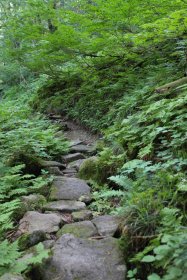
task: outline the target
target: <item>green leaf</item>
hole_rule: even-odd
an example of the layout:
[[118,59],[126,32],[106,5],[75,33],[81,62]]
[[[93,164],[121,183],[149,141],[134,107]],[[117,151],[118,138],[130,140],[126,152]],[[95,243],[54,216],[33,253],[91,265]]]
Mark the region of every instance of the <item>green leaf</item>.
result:
[[154,273],[152,274],[149,276],[148,275],[148,280],[161,280],[160,276]]
[[155,261],[155,257],[151,255],[147,255],[146,257],[145,255],[141,261],[146,263],[150,263]]

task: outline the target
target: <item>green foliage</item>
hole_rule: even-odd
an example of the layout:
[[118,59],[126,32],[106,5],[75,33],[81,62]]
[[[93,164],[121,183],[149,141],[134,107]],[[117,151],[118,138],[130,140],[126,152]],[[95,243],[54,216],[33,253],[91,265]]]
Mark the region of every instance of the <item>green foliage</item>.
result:
[[17,241],[13,243],[10,244],[7,240],[2,241],[0,244],[1,255],[0,260],[0,276],[1,276],[6,273],[12,273],[19,274],[26,271],[29,267],[40,264],[43,260],[48,258],[49,256],[49,251],[45,249],[44,248],[42,244],[40,243],[34,248],[32,253],[31,256],[24,257],[22,252],[19,251],[18,243]]
[[38,113],[34,116],[31,115],[31,109],[26,105],[20,104],[21,100],[20,99],[17,101],[6,101],[1,103],[0,110],[0,115],[1,119],[0,123],[1,127],[0,134],[1,148],[1,154],[3,157],[7,157],[10,161],[18,159],[20,155],[24,155],[34,157],[47,157],[63,152],[67,150],[67,144],[64,140],[60,141],[52,136],[57,132],[57,127],[51,125],[50,122],[43,118]]
[[[132,262],[136,262],[140,261],[143,263],[152,264],[154,269],[159,271],[161,268],[161,274],[152,273],[148,276],[148,280],[160,279],[167,280],[181,280],[185,279],[186,271],[186,228],[182,226],[182,219],[183,217],[179,215],[179,210],[172,208],[164,208],[161,212],[161,223],[162,227],[159,235],[156,239],[152,240],[150,245],[145,248],[143,252],[137,254],[132,260]],[[138,273],[137,269],[135,273]],[[131,277],[128,278],[132,279]]]
[[[0,209],[1,213],[0,220],[0,249],[2,253],[0,261],[0,276],[7,272],[18,273],[24,272],[34,265],[42,262],[42,259],[47,258],[48,253],[41,244],[36,247],[36,251],[32,257],[21,259],[25,252],[19,252],[18,241],[11,243],[5,239],[16,229],[15,227],[20,218],[24,215],[25,208],[20,199],[24,195],[37,192],[42,193],[47,190],[47,187],[51,181],[51,178],[46,176],[46,172],[42,171],[39,163],[42,158],[51,158],[59,153],[64,154],[67,150],[68,144],[63,137],[59,138],[54,138],[54,134],[57,132],[58,128],[53,125],[38,113],[33,116],[32,110],[28,104],[29,98],[23,93],[21,88],[17,87],[6,92],[7,97],[1,100],[0,111],[0,150],[1,154],[0,171]],[[16,96],[15,89],[20,90],[19,97]]]
[[92,198],[93,196],[93,202],[89,205],[90,209],[96,212],[101,213],[111,213],[113,210],[115,214],[116,212],[116,208],[119,207],[119,202],[124,195],[124,192],[119,190],[112,190],[106,185],[102,186],[93,181],[90,181],[93,191]]

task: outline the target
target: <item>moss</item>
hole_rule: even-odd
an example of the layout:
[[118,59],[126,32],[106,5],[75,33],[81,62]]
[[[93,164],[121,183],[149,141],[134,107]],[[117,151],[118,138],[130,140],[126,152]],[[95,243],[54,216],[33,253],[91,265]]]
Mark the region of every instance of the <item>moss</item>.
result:
[[32,234],[26,233],[21,236],[18,241],[18,243],[20,250],[25,250],[45,240],[46,239],[46,235],[45,233],[41,231],[36,231],[38,232],[33,232]]
[[46,202],[46,200],[44,196],[39,194],[32,194],[28,196],[23,196],[21,199],[23,204],[23,208],[24,207],[26,211],[30,211],[35,210],[42,209]]
[[56,200],[54,199],[58,196],[57,195],[58,190],[53,184],[50,189],[50,191],[49,198],[47,198],[51,201]]
[[65,234],[73,234],[75,237],[80,238],[87,238],[91,236],[92,236],[93,232],[93,228],[91,228],[86,225],[86,226],[81,223],[76,223],[74,224],[68,224],[63,227],[57,232],[57,236],[58,238]]
[[23,202],[20,202],[19,206],[18,206],[14,212],[12,217],[15,221],[19,221],[24,215],[27,211],[27,210]]
[[97,157],[92,157],[90,158],[89,158],[85,160],[84,161],[81,165],[80,168],[78,176],[82,179],[83,179],[87,180],[92,179],[97,181],[98,177],[98,161]]

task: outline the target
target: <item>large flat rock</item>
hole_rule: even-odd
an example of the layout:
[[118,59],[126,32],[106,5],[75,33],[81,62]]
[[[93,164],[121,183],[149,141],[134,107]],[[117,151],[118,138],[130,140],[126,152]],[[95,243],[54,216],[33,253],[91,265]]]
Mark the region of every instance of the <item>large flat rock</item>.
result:
[[28,211],[20,221],[19,224],[19,231],[22,233],[27,233],[32,234],[37,231],[41,231],[45,233],[53,233],[58,231],[59,230],[59,226],[61,222],[61,220],[60,216],[54,213],[48,214],[44,214],[34,211]]
[[49,161],[41,160],[40,163],[41,166],[45,168],[50,167],[58,167],[64,169],[65,167],[65,165],[61,163],[54,161]]
[[72,218],[74,222],[84,221],[87,220],[91,220],[93,217],[92,211],[86,209],[86,210],[79,211],[77,212],[73,212],[72,214]]
[[54,211],[66,212],[69,213],[74,211],[78,211],[82,210],[86,208],[86,204],[83,202],[78,201],[64,200],[58,200],[60,201],[56,201],[50,202],[45,205],[45,209],[47,210]]
[[46,202],[46,200],[44,196],[39,194],[29,194],[31,195],[23,196],[20,198],[24,206],[26,211],[36,210],[37,209],[41,209]]
[[117,216],[103,215],[105,216],[99,216],[93,219],[92,221],[95,225],[96,226],[98,231],[101,236],[114,236],[114,235],[118,229],[120,224],[120,218]]
[[83,154],[79,153],[75,153],[73,154],[69,154],[65,156],[62,157],[63,162],[67,164],[73,161],[81,159],[85,159],[85,156]]
[[91,221],[81,221],[83,222],[78,222],[70,224],[68,224],[64,225],[59,231],[58,230],[57,237],[59,237],[63,235],[68,233],[72,234],[76,237],[85,238],[87,238],[98,235],[96,227],[94,225]]
[[78,145],[72,146],[70,149],[70,151],[76,153],[76,152],[78,153],[89,154],[94,152],[94,148],[95,147],[82,144],[80,144]]
[[78,200],[83,196],[89,197],[90,195],[90,188],[85,181],[77,178],[61,177],[56,177],[56,179],[54,180],[49,199],[52,200]]
[[53,255],[51,259],[47,261],[45,265],[44,264],[40,271],[41,276],[41,280],[106,280],[126,280],[126,267],[124,263],[124,257],[119,245],[118,240],[111,237],[100,240],[95,240],[83,239],[77,238],[70,234],[66,234],[59,238],[53,248]]
[[80,159],[75,161],[74,161],[68,164],[67,168],[75,168],[76,171],[80,171],[79,170],[82,164],[85,160],[86,159]]

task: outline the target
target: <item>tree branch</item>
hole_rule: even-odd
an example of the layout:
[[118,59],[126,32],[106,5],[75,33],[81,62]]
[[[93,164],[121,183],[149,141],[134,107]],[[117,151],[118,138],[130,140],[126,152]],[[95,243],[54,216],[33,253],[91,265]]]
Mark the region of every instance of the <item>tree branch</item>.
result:
[[159,93],[163,93],[169,90],[177,87],[186,83],[187,83],[187,77],[184,77],[175,81],[164,85],[160,87],[155,89],[156,92]]

